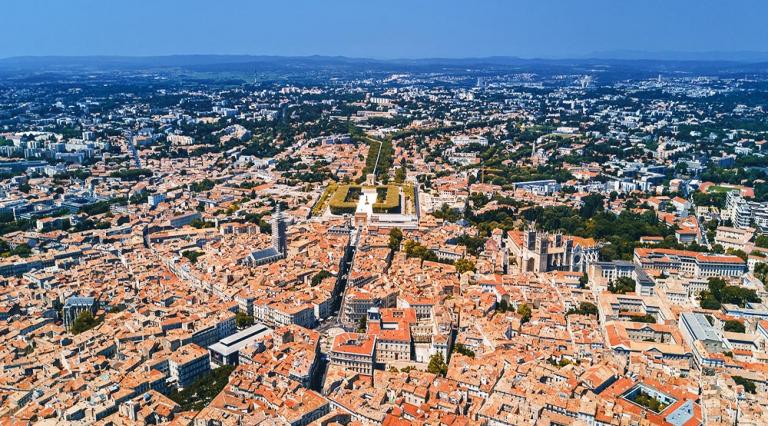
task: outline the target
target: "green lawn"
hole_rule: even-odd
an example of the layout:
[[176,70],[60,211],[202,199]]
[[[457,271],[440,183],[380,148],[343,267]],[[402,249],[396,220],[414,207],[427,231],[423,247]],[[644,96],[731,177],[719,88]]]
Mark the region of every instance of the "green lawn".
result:
[[714,193],[712,192],[721,193],[725,193],[736,190],[732,188],[716,185],[712,185],[714,186],[710,186],[707,190],[708,193]]

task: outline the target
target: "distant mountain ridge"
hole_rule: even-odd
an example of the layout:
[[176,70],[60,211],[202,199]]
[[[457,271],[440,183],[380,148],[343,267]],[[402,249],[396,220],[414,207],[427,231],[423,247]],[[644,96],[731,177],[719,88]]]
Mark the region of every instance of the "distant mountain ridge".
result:
[[581,58],[560,59],[550,58],[522,58],[511,56],[500,56],[460,58],[381,59],[334,56],[214,55],[197,54],[193,55],[145,56],[23,56],[0,59],[0,70],[22,72],[26,71],[89,70],[113,71],[123,69],[153,69],[174,68],[209,71],[221,71],[230,68],[284,68],[299,69],[303,67],[331,68],[336,67],[367,67],[380,70],[390,70],[431,67],[527,67],[540,66],[563,67],[582,67],[611,66],[629,69],[641,69],[649,71],[659,71],[679,69],[702,71],[710,70],[733,72],[768,72],[768,53],[752,52],[677,53],[673,52],[652,53],[633,51],[596,52]]

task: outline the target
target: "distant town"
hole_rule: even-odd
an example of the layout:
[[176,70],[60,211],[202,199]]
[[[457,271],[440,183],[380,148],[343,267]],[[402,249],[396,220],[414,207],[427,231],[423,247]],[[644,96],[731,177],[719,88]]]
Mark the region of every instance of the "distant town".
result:
[[36,72],[0,69],[0,425],[403,425],[767,425],[768,414],[768,73],[693,63],[485,64],[331,64],[317,60],[264,67],[232,65],[222,72],[199,68],[62,69]]

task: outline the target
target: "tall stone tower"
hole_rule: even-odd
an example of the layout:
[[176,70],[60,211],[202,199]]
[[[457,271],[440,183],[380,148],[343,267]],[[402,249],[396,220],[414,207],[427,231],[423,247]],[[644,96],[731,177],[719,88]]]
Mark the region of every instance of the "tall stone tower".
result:
[[534,272],[539,273],[543,272],[547,272],[548,268],[548,256],[549,238],[549,234],[544,232],[540,232],[536,234],[534,255],[535,257]]
[[535,248],[537,233],[533,225],[532,224],[526,232],[525,230],[524,239],[524,245],[526,250],[535,250]]

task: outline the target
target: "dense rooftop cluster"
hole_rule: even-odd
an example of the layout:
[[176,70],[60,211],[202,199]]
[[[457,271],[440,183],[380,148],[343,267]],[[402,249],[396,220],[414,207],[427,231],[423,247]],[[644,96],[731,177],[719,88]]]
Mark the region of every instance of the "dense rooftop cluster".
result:
[[768,289],[768,157],[766,153],[768,81],[760,76],[677,73],[661,76],[549,68],[529,71],[490,69],[340,72],[339,76],[252,82],[193,78],[164,71],[0,80],[0,424],[193,425],[309,424],[552,425],[756,425],[768,423]]

